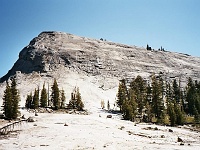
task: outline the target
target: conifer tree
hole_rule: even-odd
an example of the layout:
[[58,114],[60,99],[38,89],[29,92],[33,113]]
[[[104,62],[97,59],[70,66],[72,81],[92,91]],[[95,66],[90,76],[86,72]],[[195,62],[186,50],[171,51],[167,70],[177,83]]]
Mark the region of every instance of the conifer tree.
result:
[[18,106],[19,108],[18,104],[20,100],[20,96],[18,91],[16,87],[16,82],[14,78],[11,79],[12,83],[11,81],[11,87],[7,81],[6,90],[4,91],[3,104],[3,108],[5,116],[8,119],[16,119],[18,115],[19,111],[18,110]]
[[76,98],[77,98],[76,102],[76,106],[78,111],[83,111],[84,105],[82,101],[81,95],[79,91],[79,88],[77,88]]
[[12,99],[12,104],[11,102],[12,106],[12,119],[16,119],[18,115],[19,111],[18,110],[19,106],[20,96],[18,91],[16,87],[16,82],[15,78],[13,78],[11,83],[11,87]]
[[59,92],[60,94],[58,86],[56,79],[54,79],[54,82],[52,88],[52,92],[51,97],[53,104],[54,109],[57,110],[60,108],[60,99]]
[[130,91],[130,95],[129,99],[126,99],[123,101],[122,110],[121,110],[123,118],[126,120],[130,120],[132,121],[134,120],[137,113],[137,109],[136,96],[133,90],[131,88]]
[[200,122],[200,115],[197,110],[195,106],[194,111],[194,122],[195,124],[199,124]]
[[186,92],[186,99],[188,107],[189,108],[185,111],[189,114],[194,115],[195,111],[194,108],[195,110],[195,102],[198,101],[198,96],[197,91],[193,82],[191,78],[189,78],[188,81]]
[[173,103],[171,102],[169,102],[168,105],[168,111],[170,123],[171,126],[175,126],[176,122],[176,115]]
[[174,110],[176,113],[176,124],[179,125],[183,125],[185,121],[184,113],[181,109],[180,104],[176,104],[175,102],[174,106]]
[[68,107],[71,109],[77,109],[79,111],[83,111],[84,105],[82,101],[81,95],[79,91],[79,88],[75,87],[75,88],[71,94],[71,99],[70,99]]
[[4,114],[6,119],[12,119],[12,94],[11,89],[7,81],[6,83],[6,88],[4,92],[3,101],[3,108]]
[[123,101],[124,101],[128,98],[128,94],[126,84],[125,79],[124,79],[120,81],[118,89],[117,98],[118,98],[116,102],[118,106],[120,108],[120,112],[122,109]]
[[71,99],[69,101],[68,107],[71,109],[76,109],[77,105],[76,107],[76,86],[74,90],[71,94]]
[[27,95],[25,107],[28,109],[32,109],[33,107],[32,105],[33,101],[32,103],[33,99],[32,92],[29,92],[31,93]]
[[130,90],[130,98],[129,102],[130,100],[129,105],[131,105],[132,116],[132,120],[135,119],[135,118],[138,113],[137,111],[138,105],[136,101],[136,96],[134,92],[135,91]]
[[145,121],[147,122],[151,122],[153,117],[151,105],[150,105],[148,101],[145,106],[146,110],[145,112],[147,116]]
[[195,106],[197,110],[198,114],[200,114],[200,80],[199,82],[195,81],[195,84],[197,96],[195,103]]
[[64,104],[66,99],[65,95],[64,90],[61,90],[61,99],[60,97],[61,103],[60,108],[64,108]]
[[146,90],[146,105],[148,102],[148,104],[151,108],[152,104],[152,88],[148,82]]
[[41,107],[47,107],[47,91],[45,87],[45,83],[44,82],[43,87],[41,92],[40,103]]
[[39,107],[39,87],[37,90],[36,88],[34,92],[33,99],[32,108],[34,109],[38,109]]
[[136,101],[138,105],[138,111],[141,115],[145,104],[146,104],[146,83],[141,76],[137,76],[136,79],[133,80],[130,84],[131,90],[135,92],[134,93],[136,97]]
[[124,119],[127,120],[131,120],[132,122],[133,118],[133,109],[129,101],[128,100],[124,100],[123,102],[122,109],[122,114]]
[[174,99],[176,103],[180,103],[180,89],[178,84],[177,83],[176,79],[174,79],[173,84],[173,99]]
[[157,80],[155,76],[153,76],[152,79],[152,110],[155,115],[158,119],[162,119],[161,118],[163,115],[164,105],[162,97],[162,84],[158,81]]

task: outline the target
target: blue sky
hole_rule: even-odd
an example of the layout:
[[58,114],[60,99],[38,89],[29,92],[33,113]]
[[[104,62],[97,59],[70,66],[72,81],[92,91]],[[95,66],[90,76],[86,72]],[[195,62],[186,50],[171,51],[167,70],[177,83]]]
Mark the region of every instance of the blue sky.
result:
[[22,48],[28,45],[31,39],[37,36],[41,31],[61,31],[81,36],[99,39],[103,38],[109,41],[117,42],[126,44],[146,47],[147,42],[152,48],[157,49],[161,47],[161,46],[170,51],[190,54],[190,55],[200,57],[200,51],[199,47],[200,41],[200,0],[0,0],[0,77],[6,74],[18,58],[18,55]]

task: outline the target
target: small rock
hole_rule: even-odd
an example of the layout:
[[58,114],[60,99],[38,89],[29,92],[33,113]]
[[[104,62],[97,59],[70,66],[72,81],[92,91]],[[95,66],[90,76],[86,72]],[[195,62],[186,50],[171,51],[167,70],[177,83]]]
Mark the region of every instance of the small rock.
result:
[[180,143],[180,145],[184,145],[184,143]]
[[34,118],[32,117],[30,117],[26,120],[29,122],[35,122]]
[[65,122],[64,126],[68,126]]
[[157,126],[156,128],[155,126],[154,130],[158,130]]
[[169,132],[173,132],[173,130],[171,129],[169,129]]
[[178,136],[177,142],[183,142],[183,140],[179,137]]
[[163,135],[161,135],[161,138],[165,138],[165,136]]
[[130,136],[131,134],[132,136],[133,132],[129,131],[127,131]]
[[118,129],[122,130],[126,127],[122,126]]
[[112,118],[112,115],[107,115],[107,118]]
[[35,112],[35,116],[38,116],[37,112],[36,114]]
[[151,130],[152,128],[151,127],[147,127],[147,130]]

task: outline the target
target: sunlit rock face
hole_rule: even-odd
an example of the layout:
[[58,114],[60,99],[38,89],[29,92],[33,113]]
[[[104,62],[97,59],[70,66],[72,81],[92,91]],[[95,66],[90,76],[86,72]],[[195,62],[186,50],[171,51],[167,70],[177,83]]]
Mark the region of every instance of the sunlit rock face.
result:
[[1,81],[7,80],[10,76],[15,75],[16,71],[20,71],[23,73],[28,74],[33,72],[48,73],[54,72],[60,68],[63,67],[73,70],[75,72],[81,72],[86,74],[90,76],[113,77],[118,78],[132,78],[138,75],[140,75],[144,77],[148,77],[154,73],[163,75],[166,78],[178,78],[182,80],[182,81],[186,81],[188,77],[192,77],[194,79],[200,79],[200,58],[190,56],[186,54],[183,54],[166,51],[151,50],[147,50],[144,48],[133,46],[129,46],[122,44],[99,40],[82,37],[66,33],[60,32],[55,32],[41,32],[38,36],[31,40],[29,45],[22,49],[19,55],[19,58],[14,65],[10,71],[3,77],[2,77]]

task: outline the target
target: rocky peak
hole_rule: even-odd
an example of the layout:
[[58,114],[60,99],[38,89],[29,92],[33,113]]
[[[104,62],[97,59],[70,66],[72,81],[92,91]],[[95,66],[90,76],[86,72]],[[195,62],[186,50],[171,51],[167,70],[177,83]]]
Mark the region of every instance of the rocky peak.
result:
[[29,45],[22,49],[19,55],[19,58],[12,68],[0,81],[4,81],[17,72],[15,71],[20,71],[23,73],[28,74],[33,72],[50,73],[57,70],[61,67],[64,67],[72,70],[75,72],[82,72],[88,75],[105,77],[127,78],[131,78],[140,75],[144,77],[147,77],[153,73],[163,74],[167,78],[173,78],[178,77],[185,81],[188,77],[192,77],[195,79],[200,79],[200,58],[178,53],[148,50],[134,46],[129,46],[122,44],[76,36],[68,33],[49,31],[51,32],[44,32],[40,33],[37,37],[30,41]]

